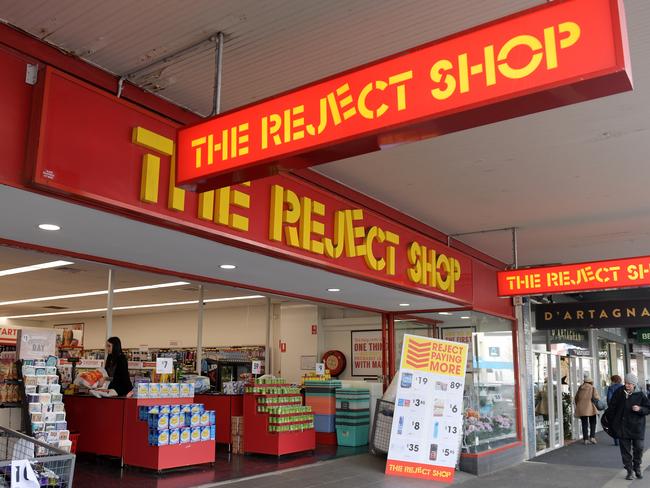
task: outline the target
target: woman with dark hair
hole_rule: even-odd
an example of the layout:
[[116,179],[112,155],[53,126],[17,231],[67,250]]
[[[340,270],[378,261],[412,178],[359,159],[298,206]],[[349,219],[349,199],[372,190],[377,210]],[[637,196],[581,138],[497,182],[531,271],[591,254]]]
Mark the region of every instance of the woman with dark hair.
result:
[[133,388],[130,378],[128,368],[128,362],[126,357],[122,350],[121,342],[118,337],[110,337],[106,343],[106,359],[105,366],[110,382],[108,388],[110,390],[115,390],[118,396],[126,396]]
[[[608,406],[617,390],[623,387],[622,378],[618,375],[612,375],[611,378],[611,383],[607,390],[607,400]],[[614,445],[618,446],[619,442],[617,438],[614,438]]]

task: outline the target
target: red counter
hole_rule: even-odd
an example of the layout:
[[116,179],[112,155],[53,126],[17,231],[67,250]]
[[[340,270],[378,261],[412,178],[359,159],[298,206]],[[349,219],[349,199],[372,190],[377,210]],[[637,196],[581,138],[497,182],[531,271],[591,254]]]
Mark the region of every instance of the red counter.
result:
[[200,395],[195,395],[195,402],[205,404],[205,409],[216,411],[216,442],[222,444],[226,444],[230,445],[232,440],[231,423],[231,418],[235,416],[243,416],[243,395]]
[[98,398],[91,396],[64,396],[68,429],[72,432],[80,433],[77,446],[77,452],[91,453],[122,458],[123,432],[125,405],[125,398]]

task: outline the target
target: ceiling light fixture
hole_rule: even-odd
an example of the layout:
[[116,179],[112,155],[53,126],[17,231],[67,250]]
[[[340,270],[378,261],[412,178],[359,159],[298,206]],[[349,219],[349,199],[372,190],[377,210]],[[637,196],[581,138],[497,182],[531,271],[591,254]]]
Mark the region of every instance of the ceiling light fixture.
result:
[[225,270],[229,270],[236,269],[237,266],[232,264],[223,264],[218,267]]
[[399,306],[402,307],[408,307],[411,305],[408,303],[400,303]]
[[5,276],[47,269],[70,265],[75,264],[72,262],[60,260],[40,264],[8,269],[4,270],[0,270],[0,277]]
[[440,316],[441,315],[453,315],[449,312],[438,312]]
[[[27,303],[31,303],[56,300],[77,298],[93,296],[108,295],[108,290],[99,290],[101,291],[85,292],[55,296],[32,298],[0,302],[0,306],[4,306]],[[189,282],[180,281],[178,282],[165,283],[154,285],[150,285],[116,289],[115,288],[114,293],[119,293],[139,291],[172,287],[188,285]]]
[[330,292],[339,292],[342,290],[338,288],[328,288],[327,291]]
[[460,319],[470,319],[470,317],[468,316],[461,316]]
[[[107,308],[101,308],[97,309],[89,309],[60,312],[55,312],[9,316],[0,318],[9,319],[31,318],[52,316],[69,315],[92,313],[102,312],[106,312]],[[113,307],[113,311],[152,308],[198,304],[198,300],[191,300],[193,301],[170,302],[127,306]],[[260,295],[252,295],[250,296],[244,296],[212,299],[204,300],[205,303],[220,302],[261,298],[265,298]]]
[[38,227],[40,230],[49,231],[56,231],[61,230],[61,226],[54,224],[42,223],[44,224],[39,224]]

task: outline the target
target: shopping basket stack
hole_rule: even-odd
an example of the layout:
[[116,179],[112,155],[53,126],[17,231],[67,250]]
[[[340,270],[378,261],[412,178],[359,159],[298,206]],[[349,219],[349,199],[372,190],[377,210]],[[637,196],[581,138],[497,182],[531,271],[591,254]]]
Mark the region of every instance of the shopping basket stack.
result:
[[363,446],[368,444],[370,420],[370,393],[368,389],[358,388],[345,388],[337,390],[336,395],[336,428],[338,444],[344,446]]
[[342,387],[341,381],[337,380],[321,381],[310,381],[308,380],[304,382],[305,394],[305,404],[312,407],[312,411],[314,414],[314,424],[317,437],[317,443],[324,444],[336,444],[336,391]]

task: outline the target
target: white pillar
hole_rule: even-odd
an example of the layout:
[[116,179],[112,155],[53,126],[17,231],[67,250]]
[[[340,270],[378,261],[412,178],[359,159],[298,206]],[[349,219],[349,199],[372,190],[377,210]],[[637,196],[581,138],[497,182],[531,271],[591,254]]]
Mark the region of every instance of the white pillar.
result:
[[106,339],[113,336],[113,309],[114,293],[115,271],[111,268],[109,268],[108,273],[108,284],[107,305],[106,316]]
[[264,362],[265,370],[264,368],[265,374],[272,374],[272,350],[271,346],[272,342],[272,330],[273,308],[270,297],[267,297],[267,313],[266,334],[265,357]]
[[199,376],[201,373],[201,367],[203,352],[203,329],[204,295],[204,286],[201,284],[199,284],[198,289],[198,304],[197,327],[197,343],[196,366],[196,371]]

